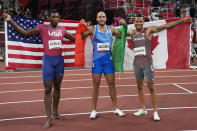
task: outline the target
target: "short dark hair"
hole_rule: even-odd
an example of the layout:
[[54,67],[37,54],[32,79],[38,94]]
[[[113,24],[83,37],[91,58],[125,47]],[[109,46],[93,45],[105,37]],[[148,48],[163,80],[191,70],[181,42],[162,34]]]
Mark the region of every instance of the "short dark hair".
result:
[[142,17],[144,20],[144,16],[140,13],[138,13],[134,16],[133,21],[135,21],[135,18],[138,17]]
[[48,14],[50,18],[51,14],[52,13],[58,13],[59,14],[58,10],[52,9],[51,9]]

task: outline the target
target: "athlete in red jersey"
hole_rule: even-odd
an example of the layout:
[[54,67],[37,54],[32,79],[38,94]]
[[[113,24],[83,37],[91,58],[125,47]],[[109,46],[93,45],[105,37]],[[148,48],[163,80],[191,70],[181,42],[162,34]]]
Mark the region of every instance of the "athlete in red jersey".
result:
[[[44,47],[43,63],[42,68],[42,74],[43,82],[45,89],[45,95],[44,100],[46,111],[47,116],[47,120],[43,127],[44,128],[49,128],[51,125],[51,115],[55,118],[58,119],[63,119],[64,117],[59,115],[58,112],[58,107],[60,96],[60,88],[62,80],[64,73],[64,60],[62,56],[61,45],[62,45],[62,41],[64,37],[70,40],[74,41],[75,37],[71,34],[66,31],[64,27],[62,27],[58,26],[58,22],[60,18],[59,13],[55,10],[54,10],[50,12],[50,18],[49,16],[50,24],[51,25],[42,25],[44,24],[39,25],[35,28],[27,30],[25,30],[16,24],[11,18],[8,14],[4,14],[4,20],[9,22],[20,34],[26,37],[27,37],[31,35],[40,34],[41,36]],[[51,96],[52,86],[53,84],[54,86],[53,96]],[[51,114],[51,108],[52,102],[53,100],[53,110]]]

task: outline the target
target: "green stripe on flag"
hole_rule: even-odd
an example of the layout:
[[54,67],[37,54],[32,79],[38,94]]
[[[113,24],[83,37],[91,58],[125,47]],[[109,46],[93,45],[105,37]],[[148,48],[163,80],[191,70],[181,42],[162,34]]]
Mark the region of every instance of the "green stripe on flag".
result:
[[125,25],[123,25],[119,28],[118,29],[121,33],[121,39],[116,37],[114,43],[112,53],[112,58],[115,72],[123,72],[123,67],[124,57],[125,47],[127,32],[127,25],[123,24]]

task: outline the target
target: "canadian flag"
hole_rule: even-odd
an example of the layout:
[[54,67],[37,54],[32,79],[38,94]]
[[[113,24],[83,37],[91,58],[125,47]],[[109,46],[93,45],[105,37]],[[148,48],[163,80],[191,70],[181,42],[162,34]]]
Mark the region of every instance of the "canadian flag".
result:
[[[190,54],[190,26],[190,22],[186,23],[182,23],[173,27],[169,29],[166,29],[158,33],[154,33],[153,36],[151,47],[153,61],[153,65],[154,69],[178,68],[189,68],[190,66],[190,58],[189,60]],[[133,69],[133,65],[134,57],[133,51],[131,38],[127,37],[124,56],[123,70],[129,70]],[[175,18],[171,19],[163,20],[147,22],[144,24],[144,28],[146,28],[150,26],[159,26],[179,19],[181,18]],[[128,29],[135,29],[134,25],[132,24],[133,25],[128,25]]]
[[[153,65],[154,69],[178,68],[189,68],[190,66],[190,58],[189,60],[190,54],[190,22],[186,22],[188,23],[183,23],[179,24],[172,28],[163,30],[158,33],[154,33],[153,35],[151,47],[153,61]],[[126,31],[127,30],[122,27],[118,28],[121,32],[122,37],[120,38],[122,39],[115,38],[113,47],[112,52],[112,56],[114,67],[116,72],[122,72],[126,70],[133,70],[134,55],[133,50],[131,38],[129,37],[126,38]],[[82,40],[81,37],[81,32],[79,29],[76,34],[76,38],[75,59],[75,64],[76,66],[87,67],[91,67],[92,65],[93,48],[90,37],[86,38],[86,40]],[[181,18],[173,18],[173,19],[154,21],[144,23],[144,28],[146,28],[150,26],[159,26],[179,19]],[[130,24],[129,26],[128,24],[128,29],[135,29],[134,25]]]

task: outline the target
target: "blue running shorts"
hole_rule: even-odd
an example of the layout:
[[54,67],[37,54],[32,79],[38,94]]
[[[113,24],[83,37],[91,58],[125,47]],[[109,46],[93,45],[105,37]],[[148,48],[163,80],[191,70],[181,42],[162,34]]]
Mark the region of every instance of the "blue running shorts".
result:
[[43,64],[42,65],[42,75],[43,81],[50,81],[54,80],[54,77],[59,77],[64,75],[64,60],[62,56],[62,55],[55,56],[51,56],[44,54],[42,60]]
[[114,70],[113,63],[111,60],[106,62],[102,62],[98,60],[97,60],[93,62],[92,73],[93,74],[100,74],[104,73],[104,75],[113,74],[114,74]]

